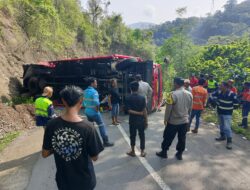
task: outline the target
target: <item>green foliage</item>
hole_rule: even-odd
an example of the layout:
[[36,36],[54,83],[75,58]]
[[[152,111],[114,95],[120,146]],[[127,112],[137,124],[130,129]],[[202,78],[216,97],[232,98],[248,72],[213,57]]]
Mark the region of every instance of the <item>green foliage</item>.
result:
[[170,60],[170,65],[166,66],[165,65],[166,73],[164,74],[165,80],[165,90],[169,91],[173,89],[172,88],[173,78],[177,76],[182,77],[188,77],[190,73],[190,68],[189,70],[187,62],[188,63],[192,61],[194,56],[195,55],[199,54],[199,47],[194,45],[189,38],[180,32],[179,34],[177,33],[173,35],[174,36],[170,38],[165,41],[163,45],[158,52],[157,59],[159,60],[163,60],[167,56]]
[[[0,0],[0,7],[9,7],[14,11],[14,15],[18,23],[30,40],[30,47],[39,52],[51,51],[61,56],[66,51],[68,56],[69,50],[73,50],[71,56],[75,56],[74,52],[78,51],[85,52],[92,55],[114,53],[140,56],[145,59],[152,59],[154,56],[154,48],[151,31],[135,31],[128,28],[123,22],[121,15],[114,14],[110,16],[107,11],[110,3],[111,2],[102,0],[88,0],[87,5],[87,9],[82,8],[79,0]],[[75,47],[79,48],[76,51]]]
[[228,44],[219,44],[209,45],[205,46],[201,52],[195,56],[188,62],[187,67],[189,73],[197,73],[195,74],[204,73],[213,74],[219,82],[227,80],[231,78],[235,80],[237,86],[241,86],[242,82],[250,79],[250,52],[249,54],[250,47],[249,38],[243,38],[234,41]]
[[11,101],[12,106],[13,105],[26,104],[33,104],[34,103],[34,99],[31,97],[13,97]]
[[[237,36],[241,36],[245,34],[250,32],[250,13],[249,15],[250,9],[250,1],[245,1],[239,4],[235,0],[231,0],[226,3],[224,11],[217,11],[214,15],[208,14],[207,17],[199,18],[195,17],[185,18],[178,18],[173,21],[168,21],[162,24],[152,27],[154,39],[154,42],[158,45],[163,45],[164,40],[173,37],[173,30],[175,30],[181,26],[184,34],[192,38],[195,44],[206,44],[209,39],[214,36],[228,36],[229,38]],[[185,12],[185,8],[177,8],[177,14],[181,17]]]
[[0,152],[9,144],[16,138],[20,135],[20,132],[19,131],[16,131],[8,133],[2,138],[0,138]]
[[5,104],[9,106],[12,106],[22,104],[32,104],[34,103],[34,99],[31,97],[27,97],[15,96],[17,97],[12,97],[11,100],[7,99],[3,102]]

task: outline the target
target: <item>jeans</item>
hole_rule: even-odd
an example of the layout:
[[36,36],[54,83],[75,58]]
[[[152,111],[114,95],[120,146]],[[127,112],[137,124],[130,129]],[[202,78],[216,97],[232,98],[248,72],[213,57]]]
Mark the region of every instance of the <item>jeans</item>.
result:
[[231,127],[232,119],[232,115],[224,115],[220,114],[218,115],[220,130],[221,136],[225,136],[224,137],[226,136],[228,138],[232,138],[232,132]]
[[250,111],[250,102],[245,102],[243,103],[242,112],[242,125],[245,127],[249,126],[248,125],[248,115]]
[[94,115],[88,115],[86,114],[87,117],[90,122],[96,122],[97,126],[98,124],[100,134],[103,140],[103,142],[108,142],[108,138],[106,130],[106,127],[104,123],[101,115],[99,111],[98,113],[97,113]]
[[161,147],[163,152],[167,151],[172,143],[172,142],[176,135],[177,132],[178,134],[178,142],[176,148],[177,151],[181,153],[185,150],[186,138],[186,136],[188,124],[173,125],[169,123],[168,123],[166,127],[165,128],[163,136],[163,141]]
[[192,110],[190,118],[190,121],[189,126],[191,126],[192,121],[195,116],[196,118],[195,128],[198,129],[199,127],[200,122],[200,118],[202,110]]
[[112,108],[111,115],[113,117],[117,117],[119,114],[119,103],[115,104],[112,104]]

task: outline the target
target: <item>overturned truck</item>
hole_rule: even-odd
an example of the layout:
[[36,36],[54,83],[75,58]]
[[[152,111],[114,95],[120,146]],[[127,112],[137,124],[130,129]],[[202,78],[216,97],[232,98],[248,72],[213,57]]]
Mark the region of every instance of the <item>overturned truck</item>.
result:
[[23,66],[23,88],[33,96],[40,94],[43,88],[48,85],[53,87],[54,91],[53,100],[59,101],[59,91],[64,88],[65,85],[76,85],[80,87],[84,90],[87,87],[86,82],[87,77],[95,77],[98,82],[98,91],[100,95],[100,99],[103,99],[108,93],[108,89],[110,89],[110,79],[116,78],[118,83],[119,92],[121,96],[121,103],[124,104],[128,95],[130,94],[129,83],[133,81],[136,74],[141,74],[144,81],[148,82],[151,86],[153,90],[152,100],[148,104],[148,110],[152,111],[156,109],[160,106],[162,99],[162,73],[161,66],[151,61],[144,61],[140,58],[136,57],[121,55],[110,55],[112,56],[91,57],[51,61],[41,62],[37,64],[29,64]]

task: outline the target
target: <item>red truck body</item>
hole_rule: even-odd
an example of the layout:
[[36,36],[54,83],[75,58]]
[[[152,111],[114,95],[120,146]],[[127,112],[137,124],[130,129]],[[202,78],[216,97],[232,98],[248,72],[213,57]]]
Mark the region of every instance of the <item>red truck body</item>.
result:
[[160,64],[153,63],[153,61],[144,61],[138,57],[114,54],[109,56],[88,57],[67,59],[48,61],[43,61],[36,64],[32,64],[24,65],[23,82],[24,89],[32,95],[37,95],[41,93],[43,88],[47,85],[52,86],[54,90],[53,100],[59,100],[59,91],[66,85],[76,85],[84,89],[86,88],[86,78],[91,76],[97,78],[98,84],[98,91],[100,95],[101,99],[109,92],[106,90],[110,88],[110,79],[117,78],[119,91],[121,95],[123,105],[127,96],[130,94],[129,83],[134,80],[135,74],[141,74],[144,81],[149,83],[153,90],[152,99],[148,106],[149,111],[156,110],[161,105],[162,99],[162,72]]

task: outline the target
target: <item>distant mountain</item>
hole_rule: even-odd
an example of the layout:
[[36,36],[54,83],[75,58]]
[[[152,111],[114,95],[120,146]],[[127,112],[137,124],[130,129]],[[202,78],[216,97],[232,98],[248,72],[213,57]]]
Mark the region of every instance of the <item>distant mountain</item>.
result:
[[153,38],[156,45],[163,45],[164,41],[169,38],[175,33],[179,30],[186,34],[193,39],[194,43],[199,44],[205,44],[211,39],[215,39],[216,36],[227,36],[234,37],[241,36],[244,34],[250,34],[250,0],[246,0],[238,5],[236,0],[229,0],[224,6],[224,11],[218,11],[214,14],[206,17],[200,18],[196,17],[182,18],[178,18],[172,21],[168,21],[162,24],[153,26],[149,29],[153,32]]
[[128,25],[129,28],[134,29],[149,29],[156,25],[157,24],[146,22],[137,22],[139,23],[135,23]]

